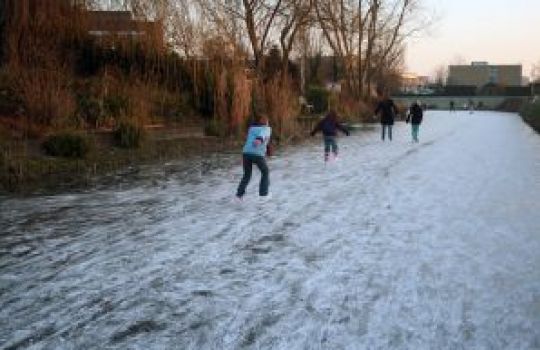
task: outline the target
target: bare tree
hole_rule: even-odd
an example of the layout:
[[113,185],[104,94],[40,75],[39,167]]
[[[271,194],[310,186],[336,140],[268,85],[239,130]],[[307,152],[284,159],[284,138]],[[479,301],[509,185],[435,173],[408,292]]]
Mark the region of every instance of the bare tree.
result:
[[166,14],[170,4],[174,0],[116,0],[109,4],[123,9],[131,11],[135,16],[155,20],[161,20],[166,17]]
[[311,16],[314,0],[286,0],[282,10],[280,11],[277,23],[280,27],[280,35],[279,39],[282,53],[282,65],[281,70],[283,81],[288,74],[288,68],[290,56],[299,33],[302,31],[305,36],[306,27],[311,23]]
[[315,8],[318,21],[324,36],[334,55],[340,59],[344,66],[346,89],[361,97],[365,97],[370,94],[372,82],[375,76],[382,76],[382,70],[399,68],[402,58],[404,40],[417,31],[424,27],[425,23],[413,21],[417,12],[419,12],[419,0],[342,0],[338,1],[328,0],[316,0]]
[[531,72],[531,82],[536,83],[540,82],[540,59],[537,63],[532,65]]
[[169,42],[173,48],[181,53],[185,58],[190,58],[202,53],[202,45],[206,32],[204,28],[204,20],[201,15],[189,0],[176,0],[169,3],[165,25]]
[[244,33],[248,39],[251,49],[257,71],[261,72],[264,65],[264,55],[268,48],[271,31],[273,30],[280,12],[283,8],[285,1],[281,0],[198,0],[203,12],[220,32],[232,39],[242,41],[240,33]]
[[448,70],[447,66],[443,65],[440,65],[435,68],[433,75],[435,82],[438,86],[444,86],[446,83],[447,78],[448,74]]
[[0,0],[0,66],[1,66],[4,60],[6,40],[6,31],[7,15],[7,11],[6,0]]
[[343,63],[344,67],[345,81],[347,90],[352,91],[354,86],[354,74],[353,70],[354,64],[353,60],[357,52],[356,48],[359,43],[359,34],[358,30],[360,27],[358,24],[359,18],[358,11],[355,10],[356,1],[350,0],[342,0],[338,1],[328,0],[316,0],[314,5],[318,23],[327,42],[335,56]]
[[[404,41],[429,26],[429,21],[420,19],[418,15],[421,13],[420,0],[401,0],[387,1],[379,0],[379,22],[375,39],[377,50],[375,54],[374,70],[376,74],[381,75],[381,71],[386,69],[391,72],[398,70],[403,66],[402,62],[404,53]],[[371,88],[373,70],[366,74],[368,93]],[[369,62],[373,59],[370,57],[365,58]]]

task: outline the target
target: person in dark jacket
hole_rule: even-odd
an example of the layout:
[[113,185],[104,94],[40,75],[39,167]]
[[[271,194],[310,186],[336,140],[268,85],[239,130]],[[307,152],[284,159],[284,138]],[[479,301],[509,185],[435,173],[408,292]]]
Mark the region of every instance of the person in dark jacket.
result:
[[392,138],[392,125],[393,127],[395,117],[399,112],[396,106],[393,101],[389,98],[387,93],[383,93],[381,99],[375,110],[375,115],[379,115],[382,127],[382,140],[385,141],[386,130],[388,130],[388,137],[391,142]]
[[406,121],[407,123],[411,122],[411,126],[412,136],[413,142],[419,142],[418,136],[419,132],[420,124],[422,123],[423,117],[423,111],[420,105],[419,101],[417,101],[412,104],[409,110],[409,112]]
[[470,114],[473,114],[474,112],[474,101],[471,99],[469,99],[468,104],[468,109]]
[[324,157],[325,161],[328,161],[330,156],[330,151],[332,151],[335,160],[337,159],[338,153],[338,146],[336,140],[338,129],[344,133],[348,136],[350,135],[349,131],[338,121],[337,113],[335,111],[331,110],[316,126],[311,133],[311,136],[313,136],[320,131],[323,133],[324,141]]

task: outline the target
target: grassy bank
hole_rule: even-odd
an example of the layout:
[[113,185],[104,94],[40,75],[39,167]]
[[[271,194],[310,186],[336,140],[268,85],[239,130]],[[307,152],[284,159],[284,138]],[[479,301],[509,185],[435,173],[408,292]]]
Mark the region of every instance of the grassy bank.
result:
[[54,191],[61,188],[80,188],[92,186],[101,176],[119,174],[126,172],[126,170],[149,164],[158,164],[168,160],[185,159],[206,154],[238,149],[238,140],[212,137],[173,137],[151,138],[145,141],[141,147],[134,149],[126,149],[110,146],[110,142],[113,136],[108,134],[88,136],[92,150],[83,158],[53,157],[48,156],[41,151],[41,144],[36,141],[10,141],[4,140],[0,142],[0,193],[33,193],[39,191]]
[[535,101],[527,104],[523,107],[520,113],[525,122],[526,122],[535,130],[540,133],[540,99],[537,97]]

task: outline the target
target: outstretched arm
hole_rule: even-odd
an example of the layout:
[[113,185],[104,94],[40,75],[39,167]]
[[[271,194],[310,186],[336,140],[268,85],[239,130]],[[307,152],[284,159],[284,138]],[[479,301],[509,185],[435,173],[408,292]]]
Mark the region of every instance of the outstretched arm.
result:
[[400,112],[398,108],[394,102],[392,100],[392,108],[394,112],[394,113],[396,116],[399,115],[399,111]]
[[310,135],[313,136],[318,132],[321,130],[322,122],[318,122],[318,123],[315,128],[311,131]]
[[381,113],[382,107],[382,102],[378,102],[376,107],[374,113],[376,116],[379,115],[380,111]]
[[274,148],[271,142],[269,141],[267,145],[267,149],[266,152],[267,156],[273,156],[274,154]]
[[342,124],[341,123],[337,123],[336,125],[337,129],[338,129],[348,136],[350,135],[350,133],[348,129]]

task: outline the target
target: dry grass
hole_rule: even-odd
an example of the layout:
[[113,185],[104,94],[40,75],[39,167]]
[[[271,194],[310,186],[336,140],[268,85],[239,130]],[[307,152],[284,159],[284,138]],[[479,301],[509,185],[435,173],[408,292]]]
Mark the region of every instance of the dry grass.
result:
[[226,129],[224,134],[233,135],[242,135],[248,119],[252,112],[251,106],[252,94],[252,84],[241,67],[219,68],[216,74],[217,78],[215,88],[214,117],[217,123]]
[[[17,91],[25,108],[24,115],[28,122],[56,130],[84,128],[113,128],[121,122],[127,122],[140,126],[163,121],[156,111],[163,115],[182,113],[171,94],[176,94],[180,105],[183,97],[188,96],[187,101],[203,115],[213,115],[222,135],[243,135],[249,118],[261,113],[268,114],[279,139],[284,140],[300,133],[295,119],[299,112],[298,95],[290,82],[272,80],[263,84],[246,69],[246,62],[226,59],[220,51],[215,59],[202,62],[195,61],[187,62],[168,60],[171,56],[155,51],[144,53],[119,45],[116,51],[126,51],[126,56],[120,54],[113,63],[96,55],[95,61],[89,60],[88,66],[97,68],[88,70],[91,77],[85,76],[78,70],[77,49],[87,41],[83,12],[56,5],[60,2],[52,0],[31,1],[38,4],[37,15],[26,14],[21,21],[9,23],[8,52],[8,66]],[[186,78],[173,86],[167,85],[169,68],[168,62],[183,66],[174,77]],[[113,114],[107,111],[108,102],[128,105],[120,107]],[[132,59],[145,61],[139,65],[130,65],[123,61]],[[179,112],[167,113],[165,107],[177,108]],[[198,101],[201,91],[206,95]],[[20,0],[21,4],[27,3],[31,0]]]
[[294,92],[290,83],[281,81],[277,79],[273,79],[265,85],[265,93],[267,113],[270,118],[273,127],[275,131],[274,133],[279,142],[286,142],[293,138],[300,136],[302,132],[296,118],[300,112],[300,106],[297,96]]
[[76,108],[76,104],[70,86],[70,80],[69,75],[65,70],[60,68],[55,70],[38,68],[23,67],[12,65],[9,70],[11,74],[17,78],[15,84],[16,90],[23,101],[25,112],[31,119],[35,123],[56,128],[63,128],[72,126],[75,121],[73,118]]
[[236,134],[241,134],[251,113],[252,87],[252,83],[241,68],[238,68],[233,71],[232,82],[232,87],[233,87],[231,108],[230,115],[230,130]]

